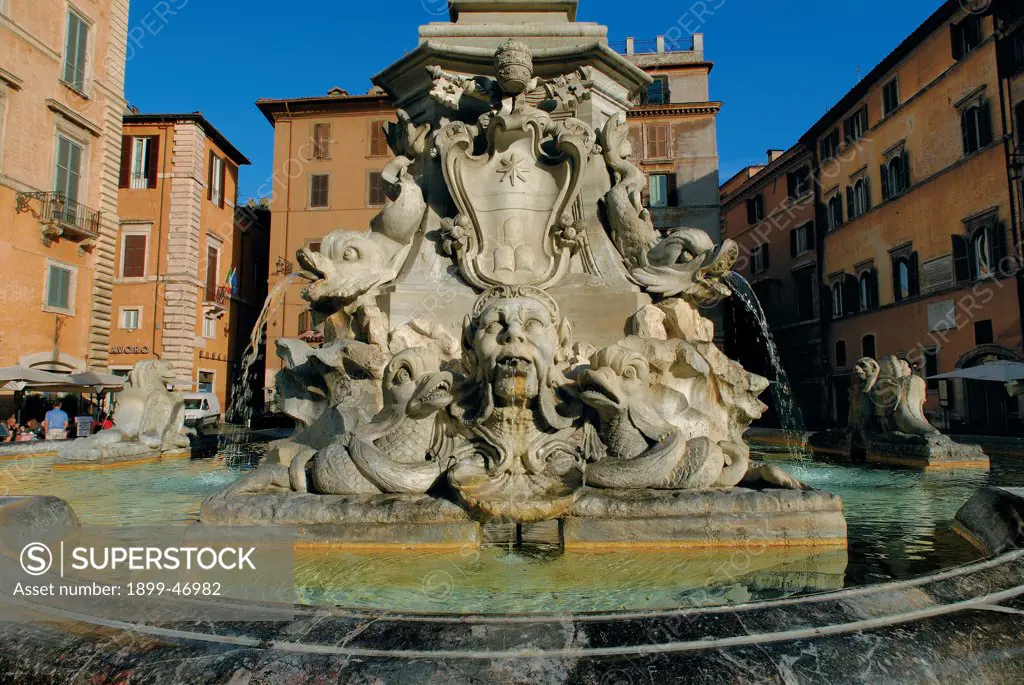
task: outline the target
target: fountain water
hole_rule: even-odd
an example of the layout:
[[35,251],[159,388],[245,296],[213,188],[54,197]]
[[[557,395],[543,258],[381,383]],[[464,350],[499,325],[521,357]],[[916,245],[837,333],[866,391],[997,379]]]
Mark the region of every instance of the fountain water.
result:
[[798,434],[804,430],[804,426],[802,414],[795,400],[788,376],[783,366],[774,337],[771,332],[764,310],[752,288],[743,276],[732,270],[722,278],[760,327],[760,336],[766,345],[769,361],[775,374],[775,381],[771,387],[781,427],[786,434],[788,447],[792,456],[800,456],[802,451],[799,447],[801,440]]
[[[232,387],[231,400],[228,415],[245,429],[249,428],[252,417],[253,406],[252,397],[252,369],[261,356],[266,336],[266,328],[269,317],[276,311],[289,287],[302,276],[302,272],[285,275],[269,292],[253,328],[248,345],[242,358],[240,372]],[[218,442],[218,451],[231,457],[233,452],[237,452],[245,434],[244,431],[221,432]]]

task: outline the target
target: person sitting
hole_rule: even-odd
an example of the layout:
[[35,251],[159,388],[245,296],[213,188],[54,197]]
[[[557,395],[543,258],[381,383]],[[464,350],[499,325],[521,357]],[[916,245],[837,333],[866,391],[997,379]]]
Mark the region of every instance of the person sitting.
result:
[[44,436],[46,440],[63,440],[67,438],[68,416],[62,409],[62,405],[60,401],[53,402],[53,408],[47,412],[44,418],[43,425]]
[[1,438],[0,436],[0,442],[11,442],[15,441],[19,427],[16,417],[13,415],[7,419],[2,428]]

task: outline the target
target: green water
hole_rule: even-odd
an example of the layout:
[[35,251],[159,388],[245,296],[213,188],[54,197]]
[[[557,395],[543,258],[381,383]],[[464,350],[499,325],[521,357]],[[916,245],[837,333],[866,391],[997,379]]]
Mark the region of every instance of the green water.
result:
[[[512,612],[567,611],[661,608],[742,602],[908,578],[978,559],[977,553],[949,529],[956,511],[978,487],[988,484],[1024,486],[1024,461],[995,458],[991,472],[961,471],[926,473],[804,462],[780,464],[803,482],[842,496],[849,529],[849,552],[805,550],[691,551],[554,553],[493,548],[455,550],[448,552],[296,552],[296,586],[301,602],[410,611]],[[51,457],[0,462],[0,495],[56,495],[69,501],[84,524],[186,524],[197,520],[200,502],[240,477],[245,471],[222,458],[166,461],[129,467],[85,471],[53,470]]]

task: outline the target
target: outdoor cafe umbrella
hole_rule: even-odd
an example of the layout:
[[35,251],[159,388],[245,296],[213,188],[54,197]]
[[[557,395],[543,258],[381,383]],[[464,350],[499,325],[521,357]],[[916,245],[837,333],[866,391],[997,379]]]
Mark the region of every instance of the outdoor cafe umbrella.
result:
[[87,371],[69,375],[63,382],[67,385],[81,386],[95,391],[104,390],[121,390],[127,379],[126,377],[92,371]]
[[38,369],[20,366],[0,367],[0,390],[14,391],[21,390],[30,385],[58,385],[67,383],[67,376]]
[[987,381],[1003,383],[1024,379],[1024,363],[1001,360],[981,365],[957,370],[939,375],[930,376],[928,380],[949,379],[958,379]]

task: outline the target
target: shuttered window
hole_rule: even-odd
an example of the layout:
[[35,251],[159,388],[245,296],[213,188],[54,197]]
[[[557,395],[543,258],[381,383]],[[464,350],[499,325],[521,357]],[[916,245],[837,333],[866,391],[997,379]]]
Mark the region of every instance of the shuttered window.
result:
[[381,172],[370,172],[368,176],[368,204],[371,206],[380,206],[386,204],[387,197],[384,191],[384,186]]
[[972,154],[989,145],[993,140],[991,111],[987,100],[970,105],[961,112],[962,141],[965,156]]
[[894,78],[883,86],[883,116],[887,116],[898,108],[900,103],[899,98],[898,80]]
[[389,156],[389,149],[385,132],[385,122],[381,121],[374,121],[370,123],[370,155],[376,157]]
[[73,203],[78,201],[82,170],[83,150],[82,146],[59,134],[57,140],[57,164],[55,176],[55,190]]
[[318,160],[329,159],[331,156],[331,123],[317,123],[313,125],[312,158]]
[[211,151],[209,160],[208,183],[208,199],[223,209],[225,195],[224,190],[225,160]]
[[68,11],[67,37],[64,61],[63,81],[80,91],[84,90],[86,75],[86,61],[89,26],[83,18],[73,11]]
[[69,269],[51,264],[48,268],[46,299],[46,305],[53,308],[65,310],[70,309],[71,291],[71,278],[72,274]]
[[122,277],[127,278],[141,278],[145,276],[145,263],[147,239],[147,235],[135,234],[123,236],[123,252]]
[[315,174],[310,177],[310,208],[325,208],[329,206],[329,175],[323,174]]
[[669,125],[665,124],[647,126],[647,142],[646,157],[649,159],[666,159],[670,157],[669,144]]
[[213,246],[208,246],[207,257],[206,296],[205,301],[216,301],[217,295],[219,260],[219,250]]

